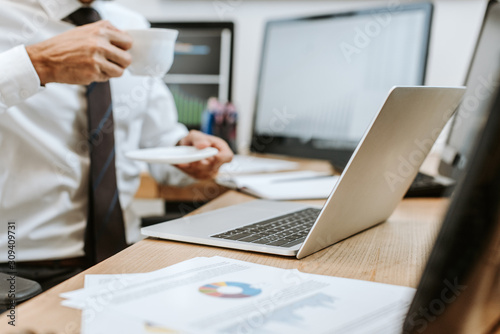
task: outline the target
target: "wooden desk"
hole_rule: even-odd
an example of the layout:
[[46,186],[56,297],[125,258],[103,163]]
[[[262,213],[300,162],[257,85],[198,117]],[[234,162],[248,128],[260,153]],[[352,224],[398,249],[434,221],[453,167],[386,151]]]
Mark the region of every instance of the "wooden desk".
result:
[[[17,315],[15,328],[7,325],[7,318],[3,317],[0,323],[0,333],[25,333],[21,329],[30,329],[39,334],[58,333],[70,334],[79,333],[81,315],[80,311],[60,306],[59,293],[83,288],[84,274],[110,274],[144,272],[151,271],[199,256],[212,256],[216,255],[283,268],[296,268],[303,272],[366,280],[415,287],[422,272],[448,202],[444,199],[412,199],[402,201],[388,221],[300,260],[283,257],[174,242],[146,239],[35,298],[19,306],[16,310]],[[233,191],[229,191],[196,211],[198,213],[250,200],[253,198]],[[323,201],[310,201],[319,204]]]

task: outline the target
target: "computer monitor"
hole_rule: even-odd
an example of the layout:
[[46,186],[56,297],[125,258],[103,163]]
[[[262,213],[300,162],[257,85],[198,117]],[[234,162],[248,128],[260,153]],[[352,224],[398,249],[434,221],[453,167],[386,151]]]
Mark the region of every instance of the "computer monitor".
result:
[[232,70],[232,59],[234,40],[234,22],[155,22],[151,23],[151,27],[167,28],[180,30],[175,49],[174,63],[164,78],[164,82],[169,88],[173,95],[178,112],[179,121],[191,129],[200,129],[203,111],[207,106],[207,102],[210,97],[216,97],[222,102],[228,102],[231,98]]
[[463,100],[453,120],[446,144],[442,154],[439,169],[439,174],[456,180],[465,167],[472,150],[473,138],[482,126],[483,115],[479,107],[495,90],[499,83],[494,76],[500,65],[499,61],[500,57],[500,2],[491,0],[488,5],[479,37],[465,83],[467,90]]
[[331,160],[336,167],[344,167],[375,114],[380,108],[389,90],[396,85],[422,85],[424,81],[433,6],[429,3],[405,4],[367,10],[361,10],[310,17],[271,21],[266,25],[255,107],[251,151]]
[[[500,90],[483,101],[479,107],[477,139],[471,144],[470,159],[453,195],[450,206],[428,261],[405,321],[404,334],[429,334],[452,333],[456,334],[479,333],[497,333],[500,329],[500,105]],[[498,68],[492,75],[494,79],[500,79]],[[493,62],[500,66],[500,57]]]

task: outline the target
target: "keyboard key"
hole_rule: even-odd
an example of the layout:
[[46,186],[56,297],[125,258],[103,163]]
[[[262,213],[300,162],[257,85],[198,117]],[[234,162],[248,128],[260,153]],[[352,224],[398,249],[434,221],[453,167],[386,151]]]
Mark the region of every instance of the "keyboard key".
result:
[[281,240],[278,240],[274,242],[268,244],[266,245],[273,246],[281,246],[288,243],[288,241],[283,239],[279,239]]
[[302,237],[302,238],[296,240],[283,245],[281,246],[287,248],[289,247],[292,247],[299,244],[303,243],[305,241],[306,237]]
[[264,235],[256,234],[243,238],[238,240],[238,241],[247,242],[252,242],[262,238],[266,236]]
[[238,240],[252,235],[253,234],[249,233],[244,232],[244,233],[235,234],[230,236],[224,239],[233,240]]

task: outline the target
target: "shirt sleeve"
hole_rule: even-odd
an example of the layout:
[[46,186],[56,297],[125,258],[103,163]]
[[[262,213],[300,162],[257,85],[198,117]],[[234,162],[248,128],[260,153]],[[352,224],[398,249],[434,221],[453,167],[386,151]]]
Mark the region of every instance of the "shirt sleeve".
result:
[[[188,134],[187,128],[182,124],[178,122],[177,110],[171,93],[163,82],[158,78],[150,78],[151,82],[151,87],[147,110],[143,125],[140,145],[142,148],[165,147],[175,146],[180,140]],[[159,182],[163,184],[179,185],[185,185],[194,182],[194,179],[183,173],[173,166],[160,164],[153,164],[149,166],[151,175]]]
[[7,108],[20,103],[43,89],[40,84],[40,80],[24,46],[20,45],[7,51],[0,53],[0,82],[0,108]]

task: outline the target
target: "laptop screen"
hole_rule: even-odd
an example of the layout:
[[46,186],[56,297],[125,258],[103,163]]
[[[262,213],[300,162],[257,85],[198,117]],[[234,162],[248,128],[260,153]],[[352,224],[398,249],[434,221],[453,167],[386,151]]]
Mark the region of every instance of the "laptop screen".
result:
[[329,159],[345,149],[349,152],[348,159],[393,86],[421,85],[424,81],[432,6],[425,4],[402,5],[313,17],[268,22],[265,33],[254,121],[252,151]]
[[481,106],[489,97],[494,91],[498,84],[494,77],[494,74],[500,66],[499,60],[500,56],[500,3],[497,1],[491,1],[488,6],[481,31],[469,70],[465,85],[467,88],[463,101],[453,121],[451,130],[447,139],[446,147],[442,155],[439,170],[440,174],[457,180],[459,174],[464,170],[472,149],[473,139],[481,128],[483,118]]

